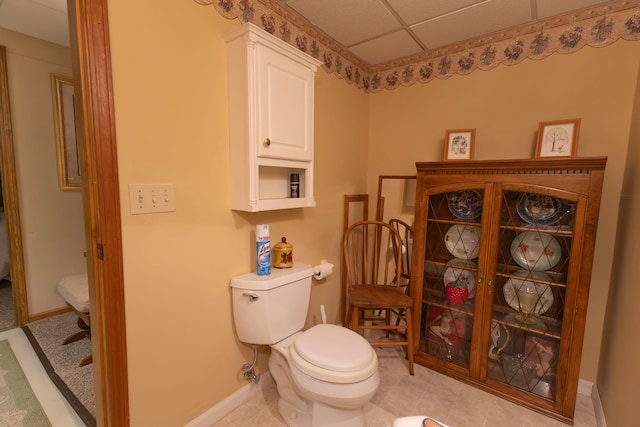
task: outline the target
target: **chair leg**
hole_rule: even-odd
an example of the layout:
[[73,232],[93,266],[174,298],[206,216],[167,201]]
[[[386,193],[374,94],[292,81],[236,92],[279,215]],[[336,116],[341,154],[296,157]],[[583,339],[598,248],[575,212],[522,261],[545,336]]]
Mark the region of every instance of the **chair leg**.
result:
[[85,338],[86,337],[90,337],[90,332],[87,330],[82,330],[68,337],[63,341],[63,345],[66,345],[80,340]]
[[92,355],[88,355],[80,362],[79,367],[82,367],[92,363]]
[[359,315],[358,308],[356,307],[352,307],[351,312],[351,329],[357,333],[359,328],[358,329]]
[[413,321],[412,317],[411,308],[407,308],[405,312],[406,331],[407,349],[407,356],[409,364],[409,371],[410,375],[414,376],[414,364],[413,351],[414,353],[413,344]]

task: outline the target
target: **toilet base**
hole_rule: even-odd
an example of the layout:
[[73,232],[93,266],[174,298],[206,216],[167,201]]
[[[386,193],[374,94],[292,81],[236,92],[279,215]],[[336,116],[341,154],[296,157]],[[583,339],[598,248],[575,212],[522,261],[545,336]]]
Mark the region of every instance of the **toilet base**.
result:
[[[291,427],[364,427],[364,403],[355,408],[346,408],[329,405],[316,400],[306,399],[300,395],[291,376],[290,368],[286,359],[280,352],[272,347],[272,353],[269,360],[269,370],[276,384],[279,395],[278,408],[283,420]],[[367,401],[371,397],[367,396]]]
[[350,409],[338,408],[315,401],[310,403],[308,411],[303,410],[281,397],[278,402],[278,408],[281,415],[286,424],[291,427],[365,427],[364,412],[362,408]]
[[307,410],[302,409],[284,398],[280,397],[278,401],[278,408],[279,412],[286,424],[290,427],[307,427],[312,425],[312,405],[310,404]]
[[337,408],[315,400],[313,408],[313,413],[311,427],[317,427],[323,426],[330,427],[346,427],[365,426],[364,414],[364,410],[362,407],[353,409]]

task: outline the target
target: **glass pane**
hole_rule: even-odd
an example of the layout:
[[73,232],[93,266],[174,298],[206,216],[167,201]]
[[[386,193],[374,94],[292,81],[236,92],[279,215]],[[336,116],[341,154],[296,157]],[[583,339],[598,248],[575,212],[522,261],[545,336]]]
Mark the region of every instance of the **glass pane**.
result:
[[535,193],[523,193],[515,191],[504,191],[502,195],[501,215],[498,240],[496,271],[489,351],[488,377],[508,384],[542,397],[553,400],[555,395],[557,365],[561,331],[575,215],[575,203],[570,201]]
[[467,190],[454,192],[433,194],[428,197],[428,217],[426,223],[426,237],[420,344],[420,351],[469,369],[474,310],[477,267],[476,260],[479,255],[482,205],[484,194],[482,190]]

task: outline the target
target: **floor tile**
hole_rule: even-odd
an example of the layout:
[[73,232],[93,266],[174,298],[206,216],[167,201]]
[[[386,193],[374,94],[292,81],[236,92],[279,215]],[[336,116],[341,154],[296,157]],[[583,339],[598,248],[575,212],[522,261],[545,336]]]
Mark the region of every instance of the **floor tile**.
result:
[[[380,386],[374,397],[365,407],[365,421],[367,427],[389,427],[395,418],[417,415],[428,416],[454,427],[567,427],[564,423],[518,405],[416,364],[414,377],[408,374],[408,364],[401,349],[385,347],[376,349],[379,360]],[[277,409],[277,390],[273,383],[256,396],[217,423],[214,427],[279,426],[286,426]],[[597,427],[592,401],[589,396],[578,395],[575,419],[575,427]]]

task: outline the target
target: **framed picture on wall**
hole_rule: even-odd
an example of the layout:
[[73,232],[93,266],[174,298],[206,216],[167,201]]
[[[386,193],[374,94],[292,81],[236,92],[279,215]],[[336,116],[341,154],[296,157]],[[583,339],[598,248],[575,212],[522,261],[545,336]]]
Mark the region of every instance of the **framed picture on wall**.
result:
[[539,123],[538,133],[535,154],[535,158],[552,157],[576,157],[579,132],[581,119],[572,119],[543,122]]
[[74,91],[72,79],[61,75],[51,74],[54,108],[54,117],[58,164],[59,186],[60,190],[81,190],[80,163],[76,133],[74,103]]
[[444,156],[443,160],[472,160],[473,156],[475,139],[475,129],[467,129],[465,130],[447,130],[445,136]]

